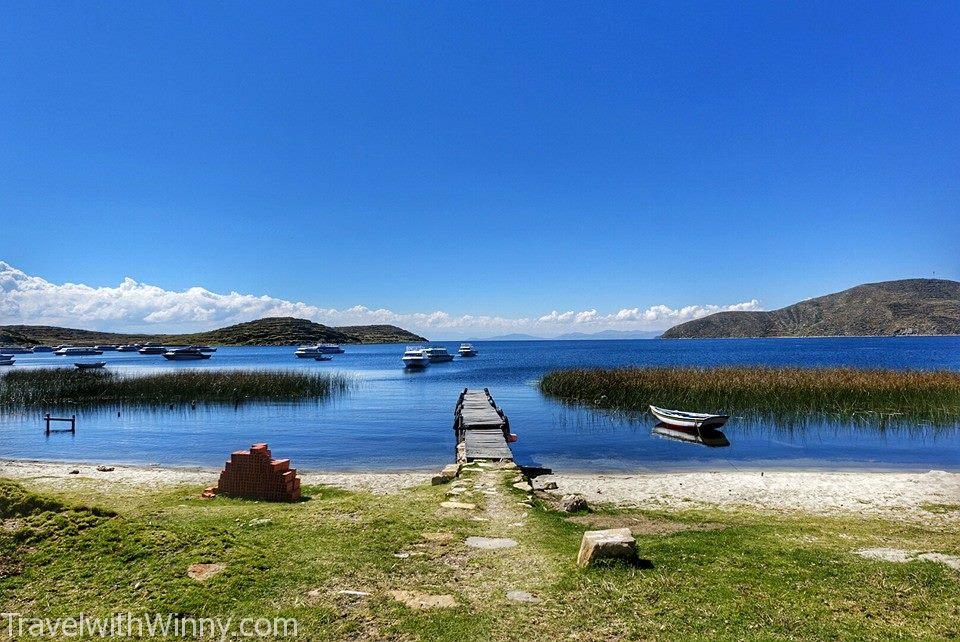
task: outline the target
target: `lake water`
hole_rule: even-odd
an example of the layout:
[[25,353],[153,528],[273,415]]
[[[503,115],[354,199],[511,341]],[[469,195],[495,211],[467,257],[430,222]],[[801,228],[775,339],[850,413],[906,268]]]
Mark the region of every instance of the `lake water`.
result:
[[[0,458],[220,466],[230,452],[266,440],[276,455],[290,458],[302,469],[345,470],[436,469],[453,459],[452,410],[463,387],[488,387],[521,439],[513,446],[518,460],[564,471],[631,471],[764,468],[918,470],[960,470],[960,425],[936,428],[915,423],[883,428],[826,419],[811,420],[804,425],[784,425],[772,420],[731,419],[723,430],[732,445],[725,448],[709,448],[652,435],[653,419],[567,406],[539,394],[537,379],[549,369],[578,366],[681,365],[756,365],[841,366],[960,370],[960,338],[936,337],[802,339],[473,342],[480,354],[416,372],[404,371],[400,361],[403,345],[344,346],[346,351],[327,362],[296,359],[290,347],[220,348],[208,362],[175,362],[135,353],[105,353],[102,357],[114,371],[131,373],[176,368],[265,368],[340,372],[353,382],[348,392],[332,400],[302,404],[247,404],[239,407],[199,406],[194,410],[79,410],[76,435],[61,433],[44,436],[41,411],[0,414]],[[15,368],[65,366],[75,359],[39,354],[18,356]],[[454,352],[459,343],[441,342]]]

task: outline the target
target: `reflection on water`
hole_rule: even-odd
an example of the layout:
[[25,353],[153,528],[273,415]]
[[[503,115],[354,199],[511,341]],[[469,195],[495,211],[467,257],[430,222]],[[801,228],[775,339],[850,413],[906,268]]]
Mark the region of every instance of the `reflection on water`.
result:
[[651,432],[652,434],[669,439],[711,447],[725,447],[730,446],[730,442],[721,430],[713,429],[707,429],[684,427],[670,425],[662,422],[655,425]]
[[[489,387],[521,439],[512,446],[520,462],[564,470],[644,471],[735,467],[933,469],[960,470],[960,425],[932,426],[891,417],[732,417],[723,430],[731,445],[723,448],[694,448],[688,443],[653,435],[654,421],[647,413],[617,413],[561,404],[540,395],[535,382],[550,368],[578,366],[681,365],[800,365],[960,369],[960,338],[903,338],[893,339],[505,342],[477,342],[480,356],[434,365],[415,375],[405,372],[399,359],[404,346],[349,346],[329,362],[295,359],[292,348],[223,348],[199,367],[260,368],[333,371],[349,376],[352,383],[347,393],[327,401],[304,403],[251,403],[235,406],[148,408],[77,409],[77,434],[44,435],[41,410],[0,414],[0,457],[221,466],[228,453],[267,440],[273,451],[306,469],[402,469],[439,467],[449,459],[453,444],[452,413],[457,394],[465,387]],[[134,373],[195,366],[129,353],[103,354],[111,370]],[[63,366],[62,358],[23,354],[16,367]]]

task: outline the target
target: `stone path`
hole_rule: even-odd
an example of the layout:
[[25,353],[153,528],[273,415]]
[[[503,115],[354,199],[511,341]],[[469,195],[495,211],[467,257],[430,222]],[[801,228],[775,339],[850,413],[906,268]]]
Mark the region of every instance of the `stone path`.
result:
[[[468,517],[476,526],[473,533],[460,540],[449,533],[423,533],[424,540],[448,546],[450,552],[443,557],[443,563],[455,567],[461,594],[471,601],[508,601],[533,606],[541,601],[536,594],[536,582],[542,579],[544,571],[536,568],[537,561],[524,554],[523,547],[529,536],[526,528],[532,505],[532,489],[528,481],[523,478],[515,464],[474,463],[463,467],[459,477],[445,486],[444,496],[439,505],[439,511]],[[422,595],[411,596],[409,592],[395,592],[394,598],[412,608],[441,608],[462,605],[448,595],[433,595],[437,599],[424,600]],[[521,499],[511,490],[511,486],[526,493]]]

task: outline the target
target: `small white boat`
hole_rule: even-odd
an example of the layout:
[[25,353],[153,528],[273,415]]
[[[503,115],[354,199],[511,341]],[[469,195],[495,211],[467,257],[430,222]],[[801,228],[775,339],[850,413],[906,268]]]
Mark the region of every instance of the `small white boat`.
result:
[[429,365],[431,361],[427,354],[425,349],[418,347],[407,347],[402,357],[402,360],[406,368],[415,369],[423,368]]
[[668,425],[683,428],[717,429],[724,425],[730,417],[727,415],[717,415],[701,413],[695,413],[665,409],[650,405],[649,408],[651,413],[661,422]]
[[458,352],[461,357],[469,357],[476,356],[477,352],[470,343],[462,343],[459,348]]
[[194,360],[209,359],[211,355],[203,352],[196,348],[192,347],[179,347],[167,351],[163,353],[164,358],[171,360]]
[[431,363],[438,363],[449,362],[453,360],[453,354],[452,356],[444,346],[432,346],[424,349],[423,351]]
[[97,369],[103,368],[106,366],[106,362],[100,361],[95,362],[75,362],[74,364],[76,368],[80,370]]
[[32,352],[37,353],[47,353],[54,352],[54,348],[50,346],[39,345],[32,348]]
[[102,351],[92,347],[66,347],[56,350],[54,354],[60,356],[76,356],[97,355],[101,355]]
[[117,347],[117,352],[135,352],[139,350],[142,346],[139,344],[129,344],[125,345],[121,345]]

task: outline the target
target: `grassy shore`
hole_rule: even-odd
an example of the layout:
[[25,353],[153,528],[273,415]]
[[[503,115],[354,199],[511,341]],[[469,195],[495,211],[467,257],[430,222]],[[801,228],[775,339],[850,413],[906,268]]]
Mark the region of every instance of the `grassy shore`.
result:
[[925,372],[917,371],[867,370],[844,368],[815,369],[750,367],[723,367],[710,369],[672,368],[574,369],[550,372],[540,380],[540,388],[544,393],[571,402],[587,403],[598,407],[637,411],[647,410],[648,405],[723,413],[752,413],[782,415],[809,413],[837,414],[850,417],[861,415],[898,417],[936,422],[960,419],[960,373],[944,371]]
[[146,405],[197,403],[237,403],[249,400],[305,400],[325,398],[346,388],[347,382],[342,376],[326,373],[238,370],[182,370],[144,375],[123,375],[108,371],[82,371],[71,369],[13,370],[0,377],[0,407],[60,407],[123,404]]
[[[320,487],[306,487],[307,500],[293,505],[224,499],[199,500],[199,487],[164,488],[135,492],[100,482],[88,491],[63,487],[42,498],[19,484],[0,481],[0,590],[3,611],[39,616],[107,616],[119,612],[176,613],[193,617],[295,617],[300,639],[490,640],[731,639],[942,639],[960,633],[960,573],[941,564],[921,561],[902,564],[860,558],[854,551],[875,546],[960,553],[960,537],[955,529],[909,525],[876,519],[762,515],[754,512],[605,510],[570,516],[538,501],[520,522],[498,521],[498,511],[515,511],[522,494],[509,486],[513,472],[499,477],[499,497],[478,493],[476,512],[440,509],[448,486],[424,486],[384,497]],[[581,571],[574,563],[583,530],[620,525],[633,529],[641,556],[651,561],[653,568],[609,567]],[[419,609],[396,599],[393,591],[453,598],[447,608]],[[513,548],[483,551],[464,545],[468,536],[513,537],[519,544]],[[188,577],[189,566],[199,563],[218,565],[219,573],[201,581]],[[508,590],[525,590],[540,601],[530,604],[506,599]],[[95,496],[99,509],[83,507]],[[470,519],[484,513],[488,521]]]

